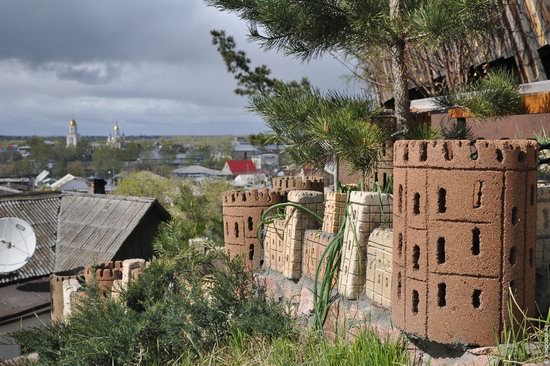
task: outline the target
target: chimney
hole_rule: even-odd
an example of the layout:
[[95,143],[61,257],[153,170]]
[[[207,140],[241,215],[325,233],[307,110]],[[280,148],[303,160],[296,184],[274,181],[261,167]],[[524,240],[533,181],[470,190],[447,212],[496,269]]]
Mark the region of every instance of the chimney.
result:
[[93,194],[105,194],[105,187],[107,182],[102,178],[95,177],[91,177],[87,179],[88,193]]

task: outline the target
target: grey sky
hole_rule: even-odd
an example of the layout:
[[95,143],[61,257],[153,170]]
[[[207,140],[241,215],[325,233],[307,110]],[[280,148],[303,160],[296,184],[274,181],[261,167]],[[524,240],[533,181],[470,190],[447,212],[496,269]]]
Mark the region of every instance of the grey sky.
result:
[[342,79],[347,70],[330,57],[303,65],[292,58],[271,52],[266,54],[255,45],[246,42],[246,24],[235,16],[207,7],[202,0],[47,0],[0,0],[0,135],[61,135],[66,133],[68,121],[73,112],[78,120],[80,134],[107,135],[114,120],[118,121],[126,134],[243,134],[266,130],[260,119],[244,110],[246,99],[232,94],[236,83],[226,71],[221,59],[212,45],[209,33],[210,29],[224,29],[236,38],[239,47],[246,50],[254,64],[265,63],[272,69],[274,76],[283,79],[297,79],[307,75],[316,86],[343,90],[351,87]]

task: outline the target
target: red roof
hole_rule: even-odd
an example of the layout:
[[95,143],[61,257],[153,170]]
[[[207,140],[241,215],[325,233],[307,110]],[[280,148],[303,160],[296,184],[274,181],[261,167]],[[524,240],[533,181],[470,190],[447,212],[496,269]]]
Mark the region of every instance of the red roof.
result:
[[228,160],[227,165],[229,169],[233,175],[248,174],[255,173],[257,170],[252,160]]

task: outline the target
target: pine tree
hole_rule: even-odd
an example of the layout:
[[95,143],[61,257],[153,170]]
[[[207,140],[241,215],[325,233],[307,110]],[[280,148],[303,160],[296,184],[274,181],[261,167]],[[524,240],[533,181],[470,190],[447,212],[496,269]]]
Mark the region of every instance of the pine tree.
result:
[[275,49],[300,58],[306,61],[324,54],[334,52],[345,55],[367,55],[371,53],[389,52],[393,81],[392,86],[395,103],[395,116],[399,130],[407,130],[410,119],[410,101],[408,96],[410,61],[407,57],[408,50],[418,48],[436,50],[444,45],[467,41],[474,43],[492,35],[500,28],[500,15],[504,7],[500,0],[276,0],[206,0],[207,3],[220,9],[235,13],[248,22],[251,38],[259,42],[266,49]]

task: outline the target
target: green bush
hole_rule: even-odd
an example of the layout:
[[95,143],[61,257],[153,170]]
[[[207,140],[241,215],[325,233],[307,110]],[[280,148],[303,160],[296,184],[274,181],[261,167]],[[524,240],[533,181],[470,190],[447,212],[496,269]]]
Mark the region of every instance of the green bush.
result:
[[295,334],[294,325],[281,306],[267,302],[265,298],[259,296],[251,273],[245,270],[241,260],[228,260],[222,252],[212,251],[207,254],[198,253],[187,247],[177,256],[167,259],[155,259],[137,280],[131,283],[119,302],[103,298],[95,287],[87,288],[87,295],[66,322],[23,331],[13,334],[24,352],[39,352],[41,365],[112,365],[145,364],[162,365],[181,360],[196,360],[236,332],[244,332],[250,335],[269,339],[273,337],[291,337]]

